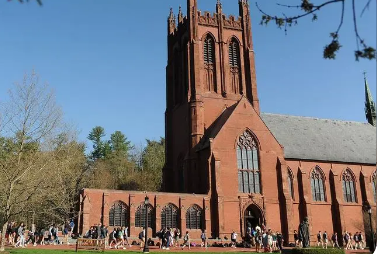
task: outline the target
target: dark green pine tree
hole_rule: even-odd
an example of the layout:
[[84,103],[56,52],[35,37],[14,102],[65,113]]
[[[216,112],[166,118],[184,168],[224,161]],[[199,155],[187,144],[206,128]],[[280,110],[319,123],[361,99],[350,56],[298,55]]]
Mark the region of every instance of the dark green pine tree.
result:
[[100,126],[97,126],[92,129],[88,136],[88,139],[93,142],[93,150],[91,153],[91,159],[94,160],[100,159],[105,157],[108,149],[108,144],[101,139],[105,136],[105,133],[104,128]]

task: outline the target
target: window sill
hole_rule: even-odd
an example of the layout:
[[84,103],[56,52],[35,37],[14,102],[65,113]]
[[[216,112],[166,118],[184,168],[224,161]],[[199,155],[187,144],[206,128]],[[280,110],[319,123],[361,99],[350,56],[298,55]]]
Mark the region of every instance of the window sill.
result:
[[343,204],[341,205],[346,206],[362,206],[362,204],[351,202],[343,202]]
[[331,203],[326,201],[312,201],[311,204],[314,205],[331,205]]

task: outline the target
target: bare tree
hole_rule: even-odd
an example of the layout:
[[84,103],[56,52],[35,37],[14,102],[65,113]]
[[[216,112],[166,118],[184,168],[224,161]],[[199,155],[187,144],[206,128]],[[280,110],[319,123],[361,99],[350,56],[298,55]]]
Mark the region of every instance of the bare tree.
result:
[[61,110],[56,104],[54,94],[47,85],[40,85],[38,76],[34,71],[29,75],[25,75],[21,83],[16,83],[9,93],[10,100],[4,104],[2,109],[3,115],[3,127],[0,133],[1,140],[0,153],[0,179],[2,179],[0,187],[0,202],[1,220],[3,223],[2,238],[0,250],[4,251],[5,234],[7,223],[10,219],[26,212],[31,204],[44,195],[44,189],[49,185],[45,173],[50,170],[52,165],[51,160],[52,141],[56,132],[60,126],[62,115]]
[[51,160],[52,169],[46,172],[46,177],[50,178],[50,181],[45,192],[50,194],[44,196],[44,197],[37,206],[34,212],[40,217],[48,219],[52,221],[63,223],[68,220],[73,219],[77,216],[78,196],[81,189],[85,186],[87,177],[88,168],[85,152],[85,144],[79,143],[76,140],[77,135],[72,135],[72,131],[67,131],[60,134],[55,140],[53,151],[49,152]]

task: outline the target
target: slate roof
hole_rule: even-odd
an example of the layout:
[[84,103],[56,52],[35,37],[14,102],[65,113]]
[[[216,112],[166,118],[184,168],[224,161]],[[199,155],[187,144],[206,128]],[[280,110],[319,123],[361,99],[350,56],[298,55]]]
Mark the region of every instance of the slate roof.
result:
[[277,140],[284,148],[285,158],[296,159],[318,160],[325,161],[342,162],[371,164],[376,164],[377,158],[377,128],[367,123],[322,119],[307,117],[284,115],[265,113],[261,113],[261,118]]

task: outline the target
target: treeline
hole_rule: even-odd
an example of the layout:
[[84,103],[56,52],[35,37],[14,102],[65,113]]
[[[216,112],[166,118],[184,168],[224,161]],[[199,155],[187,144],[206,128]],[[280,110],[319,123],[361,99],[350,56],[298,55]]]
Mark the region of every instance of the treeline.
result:
[[94,145],[90,154],[86,154],[86,145],[78,141],[77,132],[63,121],[61,108],[56,104],[54,93],[47,84],[40,84],[38,74],[34,73],[25,76],[21,82],[17,83],[10,89],[8,98],[0,100],[0,220],[3,238],[7,221],[23,221],[29,224],[46,225],[52,223],[62,223],[77,216],[79,193],[82,188],[92,188],[157,191],[161,186],[161,174],[165,156],[164,139],[156,140],[146,140],[146,147],[136,149],[122,132],[116,130],[106,141],[104,128],[97,126],[90,131],[88,138]]
[[122,132],[116,131],[111,135],[109,140],[103,140],[105,133],[104,128],[100,126],[95,126],[88,136],[88,139],[93,142],[93,149],[88,159],[91,175],[89,185],[90,188],[129,190],[139,190],[156,191],[160,190],[161,184],[162,170],[165,160],[165,141],[163,137],[159,141],[155,140],[146,140],[146,145],[142,150],[135,148]]

